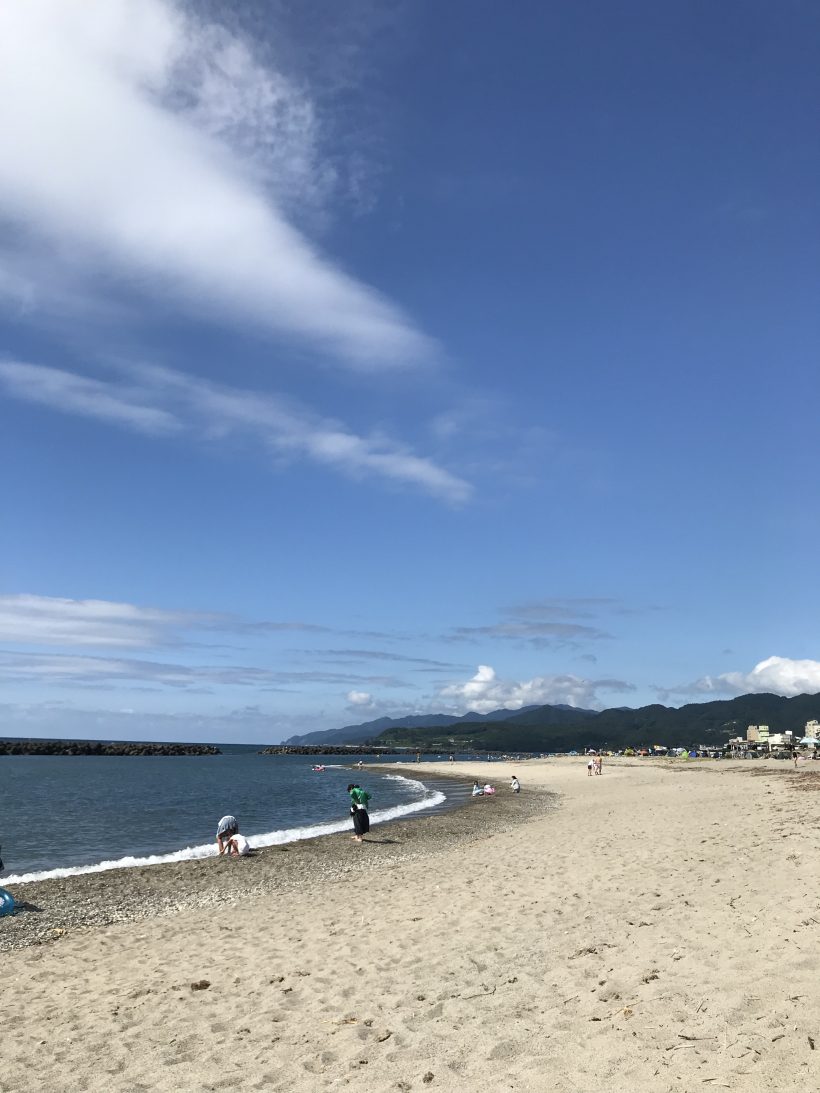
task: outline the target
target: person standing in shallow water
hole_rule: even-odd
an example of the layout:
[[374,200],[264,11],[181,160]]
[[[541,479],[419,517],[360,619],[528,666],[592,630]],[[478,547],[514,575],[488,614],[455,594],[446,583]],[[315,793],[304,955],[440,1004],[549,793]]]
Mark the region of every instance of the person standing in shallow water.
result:
[[350,812],[353,819],[354,830],[353,841],[363,842],[363,836],[368,833],[370,824],[367,807],[371,796],[356,784],[349,784],[347,790],[351,800],[351,807]]

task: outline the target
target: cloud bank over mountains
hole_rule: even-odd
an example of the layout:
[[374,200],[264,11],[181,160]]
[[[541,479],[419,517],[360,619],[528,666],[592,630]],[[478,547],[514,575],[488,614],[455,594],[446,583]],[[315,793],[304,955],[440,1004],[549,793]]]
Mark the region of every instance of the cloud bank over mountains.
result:
[[663,695],[702,695],[714,694],[716,698],[725,695],[732,696],[747,693],[772,693],[788,697],[806,693],[811,694],[820,692],[820,661],[809,659],[794,659],[778,656],[771,656],[757,663],[749,672],[736,671],[705,676],[693,683],[679,688],[659,689]]
[[583,708],[597,707],[601,703],[600,692],[625,693],[636,689],[632,683],[611,679],[590,680],[567,674],[540,676],[527,680],[506,680],[498,678],[494,669],[487,665],[479,665],[476,674],[467,682],[448,684],[439,689],[438,697],[445,705],[444,711],[487,713],[502,708],[517,710],[529,705],[563,704]]

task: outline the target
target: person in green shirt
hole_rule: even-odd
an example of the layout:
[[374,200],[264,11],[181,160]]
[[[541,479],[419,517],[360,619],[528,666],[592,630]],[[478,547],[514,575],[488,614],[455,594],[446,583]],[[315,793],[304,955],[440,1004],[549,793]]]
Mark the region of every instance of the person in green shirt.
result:
[[354,831],[353,840],[359,842],[363,842],[363,836],[368,833],[370,824],[368,811],[367,807],[370,799],[370,794],[365,791],[357,784],[349,784],[347,788],[351,801],[351,807],[350,811],[353,818]]

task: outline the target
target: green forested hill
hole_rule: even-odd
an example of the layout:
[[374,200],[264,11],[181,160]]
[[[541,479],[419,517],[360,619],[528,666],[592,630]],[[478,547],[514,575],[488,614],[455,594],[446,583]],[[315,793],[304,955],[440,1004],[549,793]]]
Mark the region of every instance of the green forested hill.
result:
[[532,709],[501,721],[461,722],[444,727],[393,726],[373,740],[380,745],[417,747],[423,750],[438,747],[490,751],[563,751],[588,747],[606,747],[617,750],[628,746],[639,747],[660,744],[670,747],[725,743],[730,736],[744,735],[748,724],[768,724],[772,733],[791,729],[799,738],[808,719],[820,719],[820,695],[803,695],[787,698],[770,694],[740,696],[734,699],[690,704],[677,708],[655,704],[636,709],[616,708],[597,713],[550,706]]

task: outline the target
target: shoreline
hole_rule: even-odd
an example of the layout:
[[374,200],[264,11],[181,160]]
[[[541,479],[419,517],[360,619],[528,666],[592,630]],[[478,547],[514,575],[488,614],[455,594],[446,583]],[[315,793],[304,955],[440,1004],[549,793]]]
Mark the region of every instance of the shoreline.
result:
[[[85,862],[71,862],[33,869],[19,868],[7,869],[3,885],[17,887],[93,873],[109,873],[125,869],[163,866],[213,858],[216,853],[215,841],[195,842],[204,836],[200,827],[196,832],[179,835],[180,846],[152,851],[144,846],[131,851],[121,850],[118,858],[101,858]],[[402,804],[395,804],[371,810],[371,824],[379,827],[417,814],[430,815],[460,807],[466,794],[461,780],[430,773],[425,791],[433,791],[432,795]],[[335,816],[309,820],[296,827],[246,833],[256,852],[325,836],[333,836],[342,831],[348,823],[345,795],[340,802],[341,808]],[[448,783],[456,790],[442,800],[431,799]],[[378,768],[386,775],[395,776],[392,766]],[[406,781],[423,784],[403,772],[400,776]]]
[[[205,907],[223,907],[304,888],[435,853],[469,839],[504,829],[555,803],[552,795],[540,791],[525,798],[499,795],[489,801],[474,802],[466,792],[465,780],[454,773],[414,770],[416,777],[430,787],[445,781],[465,790],[450,803],[435,804],[419,813],[374,824],[362,847],[351,843],[348,830],[255,849],[250,858],[196,858],[138,866],[132,866],[12,884],[11,889],[20,911],[0,920],[0,953],[60,940],[71,933],[127,922],[143,921]],[[377,769],[394,774],[394,764],[384,764]]]

